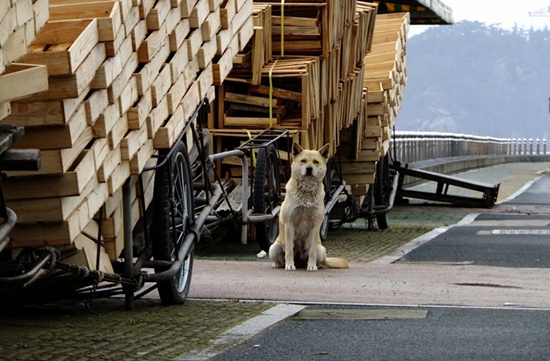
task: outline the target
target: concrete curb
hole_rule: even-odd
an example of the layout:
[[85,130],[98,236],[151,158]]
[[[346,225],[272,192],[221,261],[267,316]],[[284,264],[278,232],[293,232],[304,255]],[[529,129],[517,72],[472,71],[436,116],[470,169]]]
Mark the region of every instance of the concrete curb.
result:
[[218,338],[211,340],[207,348],[191,352],[176,358],[172,361],[200,361],[207,360],[228,349],[244,342],[262,331],[287,318],[292,316],[306,307],[295,304],[278,304],[259,315],[221,334]]

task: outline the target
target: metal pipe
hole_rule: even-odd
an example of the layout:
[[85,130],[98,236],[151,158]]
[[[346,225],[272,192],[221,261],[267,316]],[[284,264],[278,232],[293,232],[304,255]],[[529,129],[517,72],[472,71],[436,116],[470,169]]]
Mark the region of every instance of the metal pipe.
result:
[[248,161],[245,153],[243,152],[241,159],[242,159],[242,177],[241,181],[243,186],[242,187],[242,196],[241,221],[241,244],[247,244],[248,228],[248,209],[249,189],[248,185],[249,179],[249,174]]
[[345,181],[342,180],[342,182],[337,189],[333,194],[333,195],[329,201],[325,206],[325,215],[328,215],[332,210],[334,206],[338,200],[339,196],[342,192],[344,189],[346,185]]
[[248,222],[252,223],[269,221],[273,219],[279,214],[281,206],[278,206],[274,208],[270,214],[266,214],[258,215],[252,214],[251,211],[248,214]]
[[25,283],[33,278],[51,259],[51,253],[45,252],[40,254],[38,259],[32,267],[32,269],[24,274],[15,276],[8,277],[4,277],[0,278],[0,285],[20,285]]
[[398,186],[399,177],[399,173],[397,172],[396,172],[393,179],[392,184],[392,192],[390,193],[389,202],[388,206],[385,207],[380,209],[374,209],[372,212],[374,215],[388,213],[393,207]]
[[[124,262],[125,278],[131,278],[134,276],[133,251],[132,219],[131,208],[132,208],[131,201],[132,203],[131,194],[131,187],[130,178],[128,178],[123,185],[122,189],[123,197],[123,216],[124,238],[124,248],[123,252],[124,258]],[[124,288],[126,309],[132,309],[135,307],[134,302],[134,291],[131,287],[125,286]]]

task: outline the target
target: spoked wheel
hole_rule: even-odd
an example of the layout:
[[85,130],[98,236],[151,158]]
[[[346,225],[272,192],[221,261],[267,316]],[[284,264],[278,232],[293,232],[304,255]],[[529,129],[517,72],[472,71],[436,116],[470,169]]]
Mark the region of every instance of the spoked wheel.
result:
[[[374,203],[376,208],[380,207],[381,208],[388,206],[391,192],[389,172],[388,155],[386,154],[385,156],[381,157],[377,164],[376,169],[375,181],[374,186]],[[376,218],[379,229],[387,229],[389,226],[387,213],[379,213],[381,214],[376,214]]]
[[[323,182],[325,193],[325,197],[324,201],[325,205],[329,202],[331,198],[332,182],[332,169],[330,160],[327,164],[327,168],[325,176]],[[325,213],[320,229],[320,236],[322,243],[328,239],[328,235],[330,223],[330,218],[329,214]],[[326,212],[326,208],[325,211]]]
[[[257,156],[253,184],[253,213],[261,213],[270,214],[282,202],[281,189],[281,184],[279,170],[279,160],[277,152],[273,145],[259,148]],[[278,234],[278,216],[263,222],[256,223],[256,238],[262,250],[268,252],[269,248],[276,238]]]
[[[194,219],[193,194],[190,162],[185,144],[181,142],[174,146],[174,151],[166,163],[156,170],[154,188],[152,238],[153,256],[155,260],[170,261],[176,260],[179,251]],[[185,256],[183,263],[177,274],[171,279],[158,282],[158,290],[161,299],[164,305],[179,304],[184,302],[188,294],[191,278],[193,264],[194,248],[194,243]]]

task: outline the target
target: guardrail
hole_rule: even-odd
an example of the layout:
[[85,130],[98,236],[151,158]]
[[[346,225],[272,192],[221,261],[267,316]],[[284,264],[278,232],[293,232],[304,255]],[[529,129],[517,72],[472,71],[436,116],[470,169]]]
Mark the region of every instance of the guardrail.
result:
[[507,156],[540,155],[550,155],[546,139],[532,138],[498,138],[451,133],[429,132],[401,131],[395,131],[391,139],[392,144],[391,151],[395,159],[405,163],[413,163],[431,160],[462,157]]

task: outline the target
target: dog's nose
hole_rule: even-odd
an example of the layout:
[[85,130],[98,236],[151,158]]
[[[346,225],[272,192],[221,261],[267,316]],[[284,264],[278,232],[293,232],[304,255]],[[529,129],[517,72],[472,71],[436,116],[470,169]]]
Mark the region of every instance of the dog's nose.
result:
[[313,172],[313,167],[309,166],[307,167],[306,168],[306,175],[311,176]]

